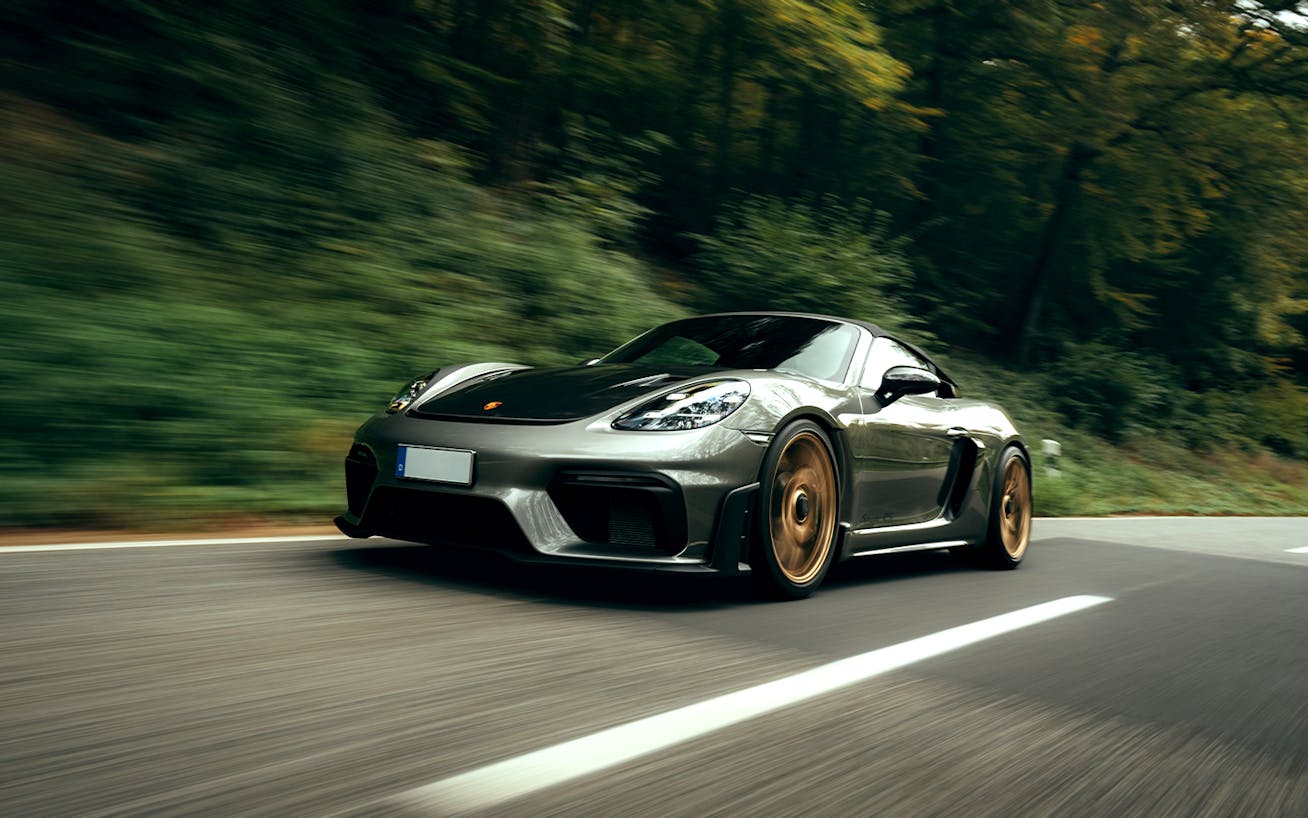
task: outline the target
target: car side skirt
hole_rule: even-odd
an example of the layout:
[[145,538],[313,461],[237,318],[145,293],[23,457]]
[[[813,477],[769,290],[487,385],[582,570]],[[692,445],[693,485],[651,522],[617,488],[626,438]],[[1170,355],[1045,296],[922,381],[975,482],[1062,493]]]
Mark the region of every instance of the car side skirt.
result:
[[973,545],[984,541],[988,523],[989,491],[993,470],[993,453],[983,447],[965,473],[956,474],[943,493],[947,500],[936,518],[912,523],[851,529],[840,552],[844,559],[871,555],[916,550],[931,550]]

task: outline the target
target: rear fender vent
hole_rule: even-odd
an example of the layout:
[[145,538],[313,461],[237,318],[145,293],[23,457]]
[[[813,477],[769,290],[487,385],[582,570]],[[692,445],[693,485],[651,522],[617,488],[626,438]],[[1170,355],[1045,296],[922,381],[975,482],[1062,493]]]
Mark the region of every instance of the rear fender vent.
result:
[[943,484],[939,501],[941,505],[946,507],[950,516],[955,517],[961,512],[975,473],[979,454],[977,444],[972,439],[963,439],[957,443],[952,453],[949,471],[951,477]]

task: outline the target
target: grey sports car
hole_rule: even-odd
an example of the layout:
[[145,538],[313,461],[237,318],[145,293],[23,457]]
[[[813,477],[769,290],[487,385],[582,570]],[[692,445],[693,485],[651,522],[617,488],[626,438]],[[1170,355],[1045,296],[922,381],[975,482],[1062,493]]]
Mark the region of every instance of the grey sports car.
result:
[[656,327],[599,359],[575,366],[534,368],[503,362],[446,365],[408,384],[387,408],[361,425],[345,463],[348,512],[335,521],[345,534],[494,549],[525,560],[577,561],[672,570],[752,574],[763,593],[783,599],[811,595],[836,560],[899,551],[946,548],[991,567],[1015,568],[1027,552],[1032,520],[1030,455],[1010,418],[996,404],[960,397],[957,385],[920,350],[869,323],[819,315],[755,312],[696,316]]

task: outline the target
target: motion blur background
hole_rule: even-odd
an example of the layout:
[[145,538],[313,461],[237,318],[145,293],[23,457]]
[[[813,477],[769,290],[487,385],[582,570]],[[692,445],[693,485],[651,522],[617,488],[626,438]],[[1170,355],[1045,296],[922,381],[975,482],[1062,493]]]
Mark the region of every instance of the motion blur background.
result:
[[408,379],[443,363],[485,358],[559,364],[601,353],[658,321],[686,313],[737,308],[807,309],[875,320],[927,344],[972,395],[1000,398],[1031,439],[1059,438],[1065,454],[1059,477],[1037,479],[1037,512],[1308,513],[1308,4],[1241,1],[851,0],[430,0],[183,3],[146,0],[1,0],[0,38],[0,525],[164,527],[237,514],[322,519],[342,504],[340,464],[353,428]]

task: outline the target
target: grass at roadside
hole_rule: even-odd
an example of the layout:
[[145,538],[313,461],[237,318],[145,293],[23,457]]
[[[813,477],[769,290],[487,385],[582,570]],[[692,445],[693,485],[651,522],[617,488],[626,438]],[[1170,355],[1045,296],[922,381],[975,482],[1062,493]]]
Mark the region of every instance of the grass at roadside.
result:
[[[1155,429],[1138,422],[1122,432],[1120,441],[1112,442],[1074,427],[1054,408],[1056,387],[1045,377],[1014,372],[981,357],[956,353],[948,357],[950,371],[962,382],[964,395],[998,401],[1014,419],[1033,453],[1036,514],[1044,516],[1088,516],[1121,514],[1200,515],[1308,515],[1308,461],[1284,458],[1246,442],[1221,442],[1199,450],[1175,442],[1172,429]],[[1040,444],[1045,438],[1059,441],[1062,451],[1055,473]]]
[[1049,474],[1043,456],[1036,452],[1037,471],[1035,487],[1036,512],[1043,516],[1132,514],[1190,515],[1308,515],[1308,464],[1282,460],[1268,454],[1251,455],[1227,449],[1201,454],[1161,445],[1117,447],[1099,445],[1081,449],[1065,447],[1057,474]]

